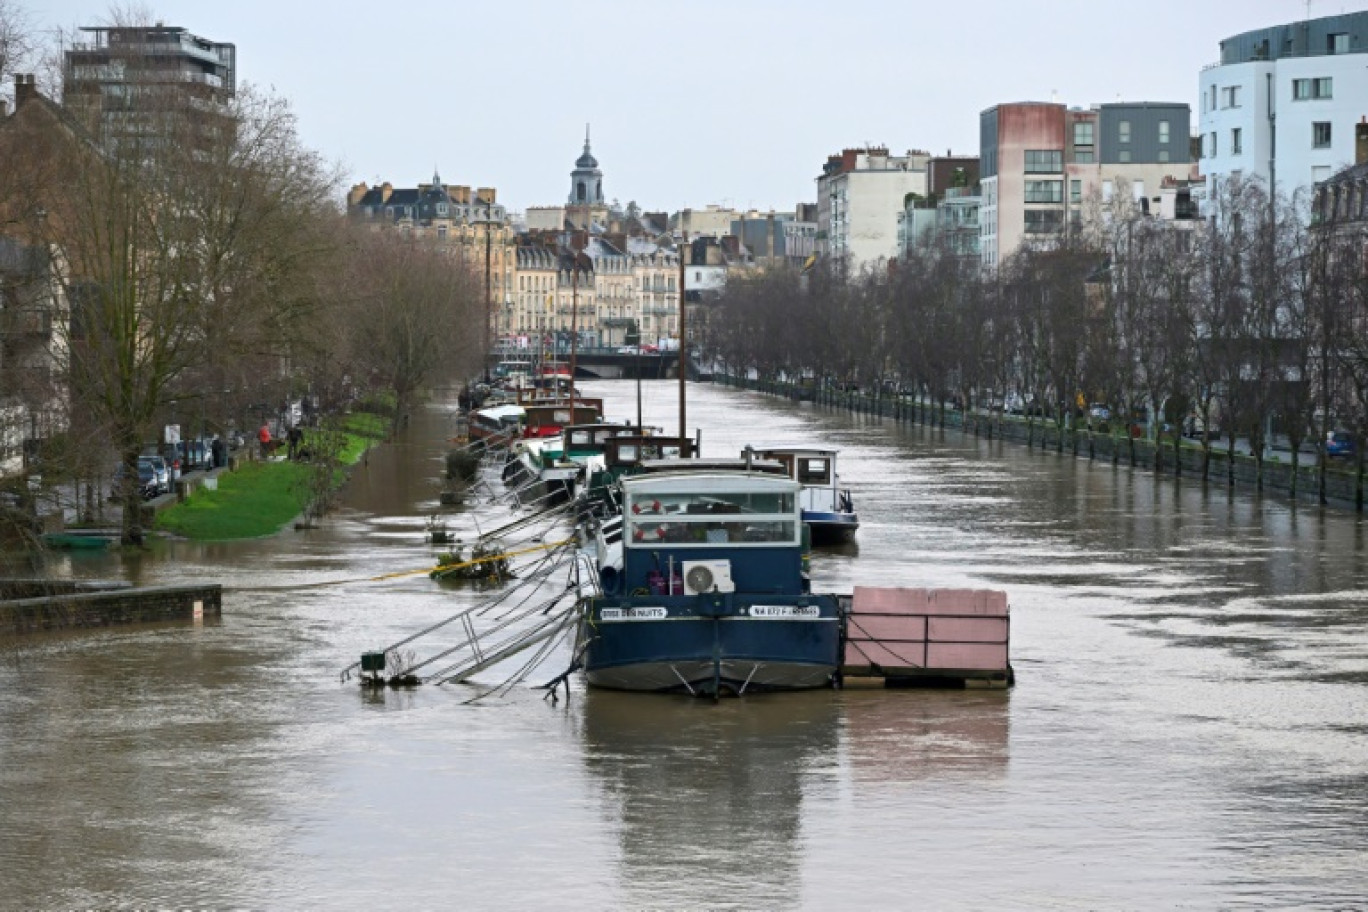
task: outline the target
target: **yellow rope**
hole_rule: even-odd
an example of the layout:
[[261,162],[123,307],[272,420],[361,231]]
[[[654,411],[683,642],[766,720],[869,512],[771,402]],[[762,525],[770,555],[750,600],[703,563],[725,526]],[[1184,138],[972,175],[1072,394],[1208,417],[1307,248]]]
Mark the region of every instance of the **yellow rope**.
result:
[[461,568],[523,555],[553,548],[572,543],[575,539],[568,539],[535,546],[517,551],[483,557],[461,562],[441,565],[434,567],[393,573],[368,578],[372,581],[380,581],[421,574],[428,574],[436,572]]

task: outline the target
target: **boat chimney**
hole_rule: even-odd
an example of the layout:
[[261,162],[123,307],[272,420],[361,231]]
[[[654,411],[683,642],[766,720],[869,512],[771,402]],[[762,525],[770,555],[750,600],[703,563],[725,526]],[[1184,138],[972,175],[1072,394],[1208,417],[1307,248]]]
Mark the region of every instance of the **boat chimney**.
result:
[[743,453],[745,460],[745,468],[749,472],[752,468],[754,453],[753,446],[748,445],[744,448]]

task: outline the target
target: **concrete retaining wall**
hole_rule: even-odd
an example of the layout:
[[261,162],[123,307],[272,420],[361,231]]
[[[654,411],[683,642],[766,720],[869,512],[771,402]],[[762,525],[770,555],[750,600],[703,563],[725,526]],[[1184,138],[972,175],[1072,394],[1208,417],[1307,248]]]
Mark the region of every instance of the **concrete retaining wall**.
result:
[[17,634],[73,628],[99,628],[117,625],[221,618],[221,585],[122,588],[96,592],[69,592],[39,597],[0,602],[0,634]]
[[131,589],[131,584],[123,581],[109,580],[84,580],[29,578],[0,579],[0,603],[16,600],[44,598],[61,595]]
[[[986,439],[1002,439],[1098,460],[1155,470],[1154,442],[1141,440],[1065,428],[1062,435],[1050,419],[1037,419],[1030,424],[1019,418],[997,420],[987,414],[966,414],[955,410],[937,411],[908,399],[829,389],[815,389],[778,381],[760,381],[716,373],[715,382],[795,400],[811,401],[820,406],[914,423],[942,426],[959,429]],[[1358,481],[1354,472],[1332,465],[1326,476],[1327,498],[1334,507],[1356,508]],[[1293,477],[1290,454],[1280,453],[1278,461],[1265,461],[1262,470],[1262,490],[1291,496]],[[1235,487],[1252,490],[1259,487],[1259,466],[1252,456],[1235,454],[1233,473]],[[1318,497],[1318,470],[1314,464],[1301,464],[1296,474],[1296,494],[1299,501],[1316,502]],[[1232,472],[1227,452],[1212,450],[1206,478],[1209,484],[1227,484]],[[1201,481],[1203,455],[1199,447],[1180,448],[1181,476]],[[1158,472],[1174,476],[1172,445],[1165,443]]]

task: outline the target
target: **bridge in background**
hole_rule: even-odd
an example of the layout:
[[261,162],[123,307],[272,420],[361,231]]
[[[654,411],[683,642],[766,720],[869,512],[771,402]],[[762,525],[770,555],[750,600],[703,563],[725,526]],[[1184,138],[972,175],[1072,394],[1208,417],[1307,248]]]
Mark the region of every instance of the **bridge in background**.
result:
[[[576,377],[583,379],[657,379],[678,377],[679,351],[639,352],[623,352],[615,348],[580,348],[576,353]],[[538,356],[518,350],[502,350],[490,355],[490,365],[512,362],[526,363],[530,366]],[[709,375],[702,367],[695,352],[690,352],[687,362],[688,377],[693,380],[708,379]],[[571,355],[567,349],[541,355],[544,359],[568,362]]]

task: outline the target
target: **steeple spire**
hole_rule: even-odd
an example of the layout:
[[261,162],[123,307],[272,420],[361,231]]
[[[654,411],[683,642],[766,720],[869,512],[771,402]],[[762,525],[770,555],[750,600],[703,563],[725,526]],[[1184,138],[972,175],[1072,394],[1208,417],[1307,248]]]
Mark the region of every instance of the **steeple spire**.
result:
[[571,205],[599,205],[603,204],[602,181],[602,174],[597,161],[592,154],[590,145],[591,139],[590,124],[586,123],[584,149],[571,176],[571,190],[567,202]]

